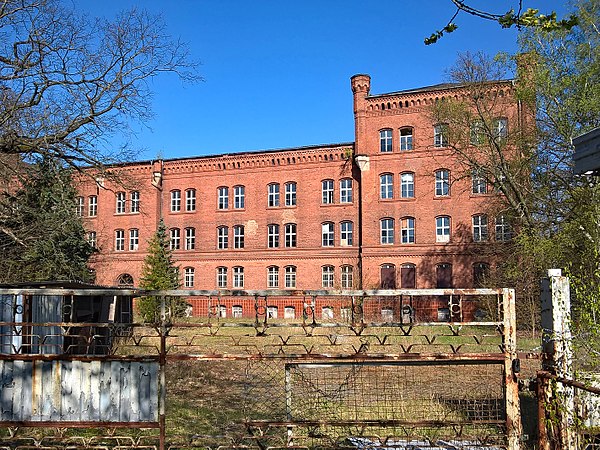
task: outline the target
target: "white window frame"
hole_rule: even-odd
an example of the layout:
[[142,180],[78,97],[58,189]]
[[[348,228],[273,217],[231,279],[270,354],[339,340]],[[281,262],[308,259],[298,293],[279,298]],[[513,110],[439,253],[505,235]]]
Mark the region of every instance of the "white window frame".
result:
[[441,148],[448,147],[448,124],[442,124],[436,124],[434,127],[434,148]]
[[195,248],[196,235],[194,227],[186,227],[185,230],[185,244],[184,246],[185,250],[194,250]]
[[325,179],[327,180],[322,180],[321,187],[322,185],[322,204],[334,204],[334,180],[330,179]]
[[393,199],[394,195],[393,194],[393,174],[389,173],[385,173],[380,175],[380,198],[384,200],[389,199]]
[[115,251],[124,251],[125,249],[125,231],[122,229],[118,229],[116,230],[115,231]]
[[450,171],[446,169],[440,169],[435,172],[435,197],[445,197],[450,195]]
[[394,245],[394,226],[395,226],[393,218],[382,218],[380,221],[380,243],[383,245]]
[[269,224],[268,227],[268,233],[267,240],[268,238],[267,247],[270,248],[279,248],[280,242],[280,228],[279,224]]
[[327,266],[322,266],[322,287],[325,288],[333,288],[334,286],[335,274],[335,270],[334,266],[330,265],[325,265]]
[[340,246],[353,246],[353,221],[342,221],[340,224]]
[[243,289],[244,287],[244,267],[240,266],[236,266],[234,267],[233,268],[233,283],[232,288]]
[[413,172],[405,172],[401,174],[401,198],[415,198],[415,184],[414,179],[415,177]]
[[488,191],[486,178],[476,171],[472,171],[472,194],[476,195],[480,195],[487,194]]
[[450,238],[451,222],[451,216],[437,216],[436,219],[436,242],[441,243],[445,242],[449,242]]
[[232,308],[232,318],[242,318],[243,316],[243,307],[240,305],[233,305]]
[[494,137],[497,139],[501,139],[499,140],[506,139],[508,136],[508,122],[507,118],[503,117],[499,117],[494,120]]
[[293,248],[297,247],[297,223],[286,223],[285,226],[285,248]]
[[322,244],[321,242],[322,247],[331,247],[335,245],[335,231],[334,233],[335,226],[333,222],[323,222],[322,225]]
[[512,238],[512,231],[510,223],[505,215],[500,215],[495,218],[495,240],[499,242],[509,242]]
[[393,130],[388,128],[384,129],[379,131],[380,138],[380,153],[389,153],[393,152]]
[[169,231],[170,237],[169,246],[170,250],[179,250],[181,247],[181,230],[178,228],[171,228]]
[[178,189],[171,191],[170,206],[170,211],[173,212],[177,212],[181,211],[181,191]]
[[222,266],[218,266],[216,270],[217,284],[217,288],[222,289],[226,289],[227,287],[227,267]]
[[245,186],[241,185],[237,185],[235,186],[234,187],[234,209],[244,209],[245,207]]
[[295,182],[289,182],[285,183],[285,206],[287,207],[296,206],[297,204],[297,183]]
[[488,219],[487,215],[483,214],[480,214],[472,216],[473,236],[473,242],[483,242],[488,240]]
[[98,199],[97,195],[92,195],[88,197],[88,213],[90,217],[94,217],[97,216],[98,210]]
[[192,267],[185,267],[184,270],[184,287],[187,288],[193,288],[195,283],[195,269]]
[[415,217],[405,217],[401,219],[401,244],[415,244]]
[[97,235],[96,231],[89,231],[87,234],[87,238],[88,242],[93,248],[97,248]]
[[186,211],[188,212],[192,212],[196,210],[196,189],[190,188],[185,191]]
[[242,225],[236,225],[234,226],[233,227],[233,232],[234,248],[236,249],[240,249],[244,248],[244,226]]
[[125,214],[126,196],[125,192],[120,191],[115,194],[116,200],[116,214]]
[[217,206],[219,210],[227,210],[229,207],[229,188],[226,186],[222,186],[217,189],[218,199],[218,204]]
[[139,248],[139,229],[135,228],[129,230],[129,251],[137,251]]
[[349,265],[345,265],[341,266],[341,288],[344,289],[349,289],[353,288],[353,266]]
[[228,247],[229,226],[220,226],[218,227],[217,228],[217,249],[221,249],[220,250],[229,248]]
[[345,178],[340,180],[340,203],[353,203],[352,182],[352,178]]
[[83,196],[78,196],[76,199],[76,215],[83,217],[85,208],[85,200]]
[[[413,127],[404,127],[399,129],[400,147],[400,151],[408,151],[413,150]],[[403,132],[408,132],[407,134],[403,134]]]
[[285,288],[296,288],[296,281],[297,277],[296,266],[286,266],[284,270],[285,270]]
[[141,201],[140,192],[138,191],[134,191],[130,192],[130,212],[133,213],[139,213],[140,211],[140,199]]
[[267,287],[270,288],[278,288],[279,286],[279,267],[277,266],[269,266],[267,269]]
[[279,207],[280,205],[280,184],[278,183],[270,183],[268,186],[268,207]]

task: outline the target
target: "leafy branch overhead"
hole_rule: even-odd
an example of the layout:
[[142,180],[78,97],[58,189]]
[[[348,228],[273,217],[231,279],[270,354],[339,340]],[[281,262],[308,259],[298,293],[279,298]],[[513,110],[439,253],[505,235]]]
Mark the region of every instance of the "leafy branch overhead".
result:
[[539,9],[529,8],[523,11],[522,6],[522,0],[519,0],[519,6],[517,11],[511,9],[507,12],[503,14],[497,14],[482,10],[477,9],[467,4],[462,0],[450,0],[458,8],[446,26],[432,34],[424,40],[425,45],[435,44],[444,34],[453,32],[459,27],[453,22],[459,13],[463,12],[482,19],[489,20],[499,23],[502,28],[510,28],[514,26],[518,28],[522,27],[539,29],[544,31],[569,30],[579,23],[579,18],[575,15],[571,15],[563,19],[557,19],[557,15],[554,10],[549,15],[539,13]]

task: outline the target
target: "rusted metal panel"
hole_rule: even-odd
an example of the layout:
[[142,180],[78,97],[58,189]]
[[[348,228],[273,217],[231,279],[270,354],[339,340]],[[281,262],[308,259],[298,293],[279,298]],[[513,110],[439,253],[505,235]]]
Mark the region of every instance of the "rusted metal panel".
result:
[[35,421],[88,422],[134,422],[157,421],[157,396],[158,364],[154,362],[87,361],[46,361],[0,360],[0,422],[23,422]]

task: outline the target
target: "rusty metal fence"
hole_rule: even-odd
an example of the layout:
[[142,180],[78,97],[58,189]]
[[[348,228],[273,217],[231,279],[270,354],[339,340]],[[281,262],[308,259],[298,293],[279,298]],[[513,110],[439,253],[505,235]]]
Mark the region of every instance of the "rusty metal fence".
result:
[[[102,322],[28,322],[24,298],[33,292],[4,289],[0,294],[15,314],[0,316],[0,341],[12,343],[0,353],[0,449],[117,448],[243,448],[264,450],[274,448],[505,448],[520,449],[520,415],[518,391],[514,293],[511,289],[348,291],[101,291],[102,295],[159,297],[156,323],[106,321]],[[94,290],[38,290],[35,294],[72,299],[78,295],[101,295]],[[21,345],[35,340],[35,350]],[[180,307],[182,299],[186,302],[184,318]],[[54,351],[45,351],[45,343],[52,344]]]

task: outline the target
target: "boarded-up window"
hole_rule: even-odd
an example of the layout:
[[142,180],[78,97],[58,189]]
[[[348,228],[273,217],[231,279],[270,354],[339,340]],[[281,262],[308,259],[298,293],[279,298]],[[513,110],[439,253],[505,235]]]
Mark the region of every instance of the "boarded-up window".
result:
[[403,264],[401,267],[401,287],[405,289],[412,289],[416,288],[416,268],[414,264]]
[[391,264],[383,264],[381,267],[381,289],[396,289],[396,279],[395,266]]
[[436,275],[437,279],[436,288],[452,288],[452,265],[447,263],[437,264],[436,271]]
[[480,287],[484,286],[485,282],[489,278],[490,266],[486,263],[475,263],[473,267],[473,277],[474,287]]

